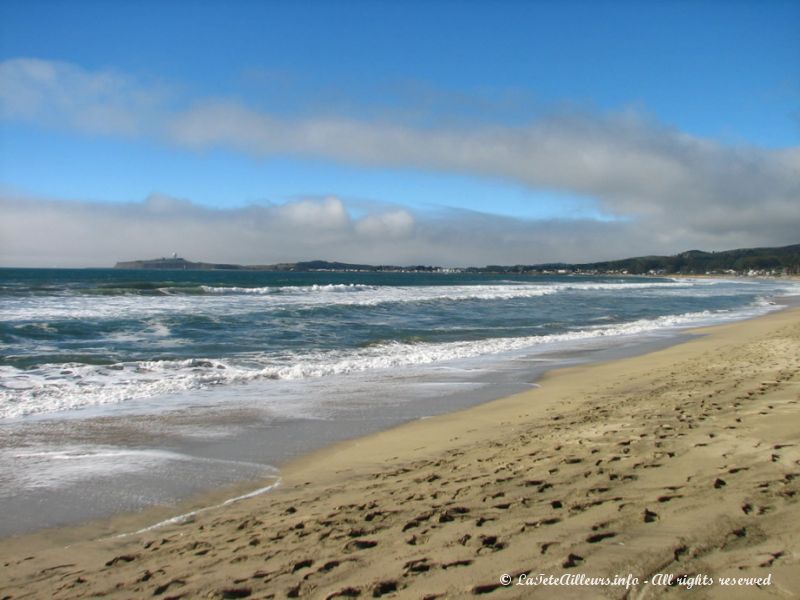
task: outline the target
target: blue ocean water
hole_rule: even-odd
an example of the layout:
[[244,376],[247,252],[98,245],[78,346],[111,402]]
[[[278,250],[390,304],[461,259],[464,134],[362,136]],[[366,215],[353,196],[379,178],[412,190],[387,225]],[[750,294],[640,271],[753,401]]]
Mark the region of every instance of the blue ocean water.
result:
[[315,272],[311,273],[4,269],[0,271],[0,419],[146,401],[150,407],[163,403],[166,408],[176,394],[212,389],[241,390],[256,383],[268,395],[270,381],[315,380],[358,373],[390,378],[394,370],[457,365],[466,359],[507,357],[600,340],[660,334],[682,328],[756,315],[769,310],[771,296],[799,292],[797,283],[742,280],[566,276],[501,276],[455,273],[399,273]]

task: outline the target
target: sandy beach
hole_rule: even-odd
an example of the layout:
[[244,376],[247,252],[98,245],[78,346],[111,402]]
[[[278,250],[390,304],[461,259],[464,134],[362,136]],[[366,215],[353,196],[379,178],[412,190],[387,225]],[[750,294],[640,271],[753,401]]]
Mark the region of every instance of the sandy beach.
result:
[[123,537],[117,535],[146,528],[168,515],[161,509],[74,528],[55,530],[4,540],[0,554],[0,598],[347,598],[360,597],[451,598],[484,595],[501,598],[798,598],[800,589],[800,309],[790,308],[761,318],[702,330],[691,341],[638,357],[553,371],[541,379],[536,389],[456,413],[430,418],[322,450],[282,467],[280,485],[271,492],[199,513],[185,520]]

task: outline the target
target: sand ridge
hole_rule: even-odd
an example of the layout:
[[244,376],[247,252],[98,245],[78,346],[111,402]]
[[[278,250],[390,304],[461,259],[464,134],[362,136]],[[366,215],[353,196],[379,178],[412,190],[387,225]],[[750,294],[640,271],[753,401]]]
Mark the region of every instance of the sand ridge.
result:
[[[0,552],[0,598],[370,598],[444,598],[484,596],[502,598],[652,598],[657,597],[800,598],[800,426],[800,310],[790,309],[758,319],[709,329],[704,337],[641,357],[560,370],[543,377],[539,388],[468,410],[421,421],[320,451],[286,466],[281,487],[272,493],[199,514],[193,520],[124,538],[78,542],[69,547],[30,551],[25,538],[7,540]],[[658,574],[772,578],[770,586],[635,586],[515,586],[520,575],[636,576],[642,582]],[[502,574],[511,575],[513,585],[501,585]]]

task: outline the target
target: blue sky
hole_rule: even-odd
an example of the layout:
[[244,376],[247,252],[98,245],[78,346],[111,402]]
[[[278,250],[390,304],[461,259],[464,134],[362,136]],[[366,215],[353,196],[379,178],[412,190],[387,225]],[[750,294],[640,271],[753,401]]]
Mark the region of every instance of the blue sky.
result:
[[[414,218],[413,235],[436,229],[432,221],[473,211],[487,216],[487,232],[510,218],[533,227],[527,234],[541,240],[539,228],[555,221],[576,221],[576,232],[594,221],[601,228],[618,222],[654,226],[658,214],[676,234],[660,234],[654,249],[680,251],[682,244],[784,243],[781,228],[753,230],[737,223],[723,233],[706,224],[730,202],[749,215],[758,201],[775,213],[774,222],[785,225],[784,209],[797,197],[796,150],[800,136],[800,6],[795,2],[229,2],[218,1],[54,2],[6,0],[0,8],[0,50],[5,84],[0,129],[0,184],[5,195],[32,208],[36,202],[141,204],[151,193],[189,201],[199,209],[241,210],[253,204],[269,207],[336,196],[347,211],[351,235],[361,216],[406,211]],[[682,223],[672,204],[707,187],[690,205],[708,207],[694,222]],[[499,258],[527,260],[560,258],[553,246],[518,256],[521,245],[511,245]],[[425,256],[402,251],[399,243],[379,256],[438,259],[433,245]],[[735,181],[752,182],[756,172],[765,192],[745,196]],[[638,251],[640,240],[611,248],[615,251]]]

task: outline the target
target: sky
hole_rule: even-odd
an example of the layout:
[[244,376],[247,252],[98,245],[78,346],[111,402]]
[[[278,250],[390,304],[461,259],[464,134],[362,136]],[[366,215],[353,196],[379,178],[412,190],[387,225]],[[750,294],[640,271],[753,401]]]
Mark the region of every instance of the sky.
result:
[[179,254],[193,260],[255,264],[318,259],[391,264],[471,265],[593,261],[647,254],[800,243],[800,3],[773,1],[574,2],[566,1],[295,2],[190,0],[86,1],[4,0],[0,5],[0,266],[112,266],[116,261]]

